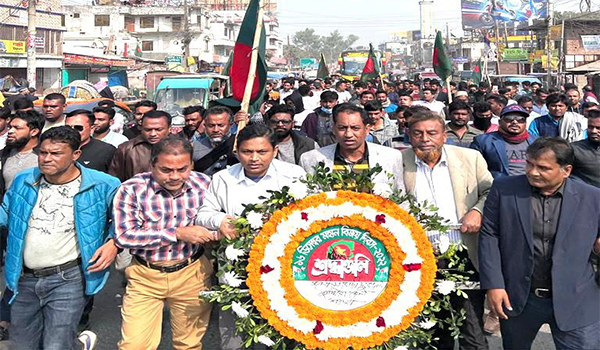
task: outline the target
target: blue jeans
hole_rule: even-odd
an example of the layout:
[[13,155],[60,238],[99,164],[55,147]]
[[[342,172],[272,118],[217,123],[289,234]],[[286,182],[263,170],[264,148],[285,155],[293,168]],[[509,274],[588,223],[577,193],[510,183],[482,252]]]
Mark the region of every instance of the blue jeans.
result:
[[76,336],[76,330],[86,302],[84,278],[80,266],[76,266],[61,273],[39,278],[29,274],[23,274],[18,283],[18,293],[12,304],[10,336],[17,350],[32,350],[36,349],[53,350],[64,350],[73,349]]
[[557,350],[589,350],[598,349],[600,345],[600,321],[594,324],[568,331],[561,331],[558,327],[554,317],[553,302],[551,298],[546,299],[538,297],[531,293],[528,299],[525,307],[522,313],[515,317],[510,317],[506,320],[500,320],[503,345],[503,349],[518,349],[520,350],[531,349],[532,344],[539,330],[543,324],[548,323],[551,329],[553,339]]

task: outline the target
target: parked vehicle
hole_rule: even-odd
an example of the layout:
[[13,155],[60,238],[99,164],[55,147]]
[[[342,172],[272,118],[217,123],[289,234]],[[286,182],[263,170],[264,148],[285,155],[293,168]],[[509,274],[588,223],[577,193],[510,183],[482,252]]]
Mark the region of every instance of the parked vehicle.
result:
[[181,115],[182,108],[192,105],[201,105],[207,108],[210,101],[222,98],[230,94],[229,77],[226,75],[212,74],[191,74],[163,77],[157,88],[154,100],[157,104],[159,110],[163,110],[169,113],[173,116]]

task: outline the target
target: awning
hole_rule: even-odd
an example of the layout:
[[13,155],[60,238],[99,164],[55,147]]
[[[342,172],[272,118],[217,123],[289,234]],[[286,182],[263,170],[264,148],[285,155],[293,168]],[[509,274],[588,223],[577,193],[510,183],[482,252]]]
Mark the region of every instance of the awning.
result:
[[83,55],[71,54],[65,53],[63,62],[66,64],[84,65],[93,66],[126,67],[125,68],[131,67],[135,62],[132,60],[115,57],[116,58],[102,57],[91,56]]
[[579,72],[583,73],[590,72],[600,71],[600,60],[593,62],[576,67],[568,69],[566,70],[569,72]]

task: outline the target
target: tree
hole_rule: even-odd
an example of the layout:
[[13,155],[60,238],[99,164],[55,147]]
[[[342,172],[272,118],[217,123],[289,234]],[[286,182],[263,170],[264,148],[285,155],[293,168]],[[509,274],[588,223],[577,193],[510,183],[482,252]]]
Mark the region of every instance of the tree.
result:
[[352,33],[345,38],[338,30],[333,31],[327,36],[321,36],[315,33],[315,29],[307,28],[303,30],[296,32],[292,38],[290,45],[284,45],[284,55],[288,60],[291,66],[298,66],[300,58],[307,57],[316,58],[320,57],[321,52],[325,56],[329,64],[336,62],[341,52],[351,47],[360,38]]

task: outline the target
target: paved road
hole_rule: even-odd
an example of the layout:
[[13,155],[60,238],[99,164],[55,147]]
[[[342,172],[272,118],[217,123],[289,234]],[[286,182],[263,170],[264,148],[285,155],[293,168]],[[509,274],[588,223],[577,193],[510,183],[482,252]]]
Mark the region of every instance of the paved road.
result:
[[[99,340],[96,350],[115,350],[120,337],[120,311],[121,297],[124,293],[125,288],[121,284],[122,279],[120,275],[113,273],[110,278],[106,286],[95,299],[95,308],[91,315],[91,328],[98,336]],[[207,334],[204,343],[206,350],[220,350],[218,331],[215,318],[213,317]],[[536,339],[533,350],[555,350],[550,334],[546,330],[542,330]],[[170,333],[168,319],[168,312],[165,312],[165,318],[163,321],[163,335],[159,350],[167,350],[171,349],[170,342]],[[487,338],[490,343],[490,350],[496,350],[501,349],[501,345],[500,338],[496,336],[491,336]],[[0,341],[0,350],[10,349],[10,345]]]

